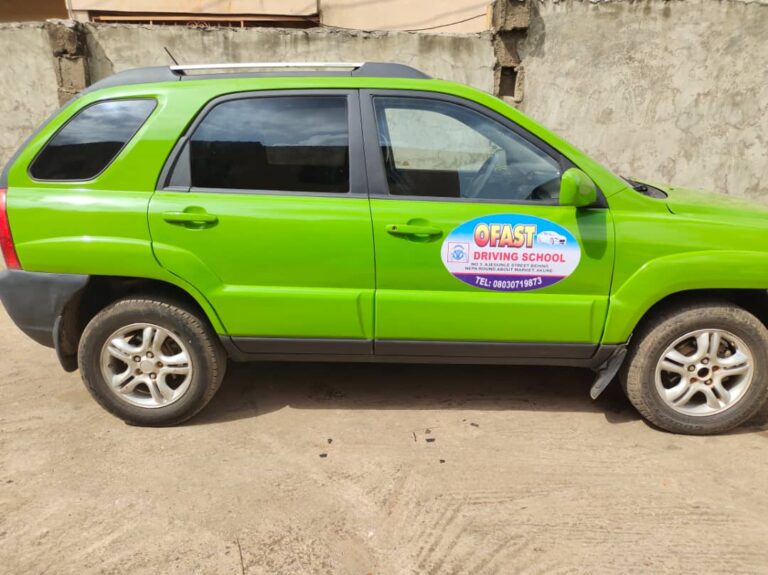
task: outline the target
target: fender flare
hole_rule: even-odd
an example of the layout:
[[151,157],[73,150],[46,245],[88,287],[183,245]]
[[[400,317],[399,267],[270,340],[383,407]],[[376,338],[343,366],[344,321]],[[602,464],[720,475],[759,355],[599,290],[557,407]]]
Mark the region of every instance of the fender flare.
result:
[[667,297],[681,292],[711,289],[768,289],[768,253],[762,252],[726,250],[678,253],[655,259],[645,264],[612,293],[602,343],[625,343],[641,320],[655,304]]

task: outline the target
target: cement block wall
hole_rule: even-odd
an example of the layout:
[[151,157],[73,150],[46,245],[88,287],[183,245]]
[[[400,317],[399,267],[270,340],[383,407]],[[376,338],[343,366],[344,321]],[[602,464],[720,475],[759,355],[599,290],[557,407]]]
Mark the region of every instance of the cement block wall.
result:
[[118,71],[139,66],[166,65],[171,63],[163,47],[168,47],[178,60],[185,63],[251,62],[257,61],[390,61],[409,64],[434,76],[468,84],[487,91],[493,91],[495,61],[491,34],[435,35],[396,32],[386,33],[349,32],[321,29],[306,30],[161,27],[130,25],[86,25],[80,34],[87,45],[86,70],[76,69],[73,74],[61,74],[62,69],[78,63],[79,56],[55,56],[60,35],[48,34],[42,23],[0,25],[0,83],[4,96],[0,103],[0,165],[4,164],[18,146],[47,116],[58,108],[59,96],[71,88],[71,83],[87,78],[94,82]]
[[86,24],[92,80],[98,80],[114,72],[133,67],[170,63],[163,47],[168,47],[180,63],[205,63],[283,61],[390,61],[411,65],[433,76],[465,83],[490,92],[493,88],[494,57],[490,33],[458,35],[436,35],[396,32],[366,33],[324,29],[297,30],[248,28],[244,29],[222,28],[197,29],[178,27],[155,27],[131,25],[102,25]]
[[[515,47],[522,62],[519,79],[523,86],[521,109],[621,174],[680,185],[709,188],[732,195],[768,198],[768,163],[765,158],[768,141],[768,55],[768,0],[532,0],[529,29],[516,31],[522,39]],[[85,67],[77,76],[94,81],[126,68],[169,63],[163,47],[167,46],[181,62],[311,60],[388,60],[410,64],[436,77],[465,83],[493,92],[497,64],[503,65],[491,34],[447,35],[347,32],[330,30],[212,29],[88,24],[81,33],[87,45]],[[47,32],[42,24],[0,26],[0,89],[0,163],[4,163],[22,140],[58,105],[58,97],[72,88],[62,80]]]

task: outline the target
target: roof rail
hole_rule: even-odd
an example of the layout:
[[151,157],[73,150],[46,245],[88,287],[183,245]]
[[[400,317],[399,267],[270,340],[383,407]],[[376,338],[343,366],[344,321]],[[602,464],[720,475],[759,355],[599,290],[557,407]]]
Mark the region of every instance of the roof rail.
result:
[[[116,73],[93,84],[81,93],[86,93],[113,86],[185,80],[209,79],[218,75],[233,77],[296,76],[337,76],[424,79],[431,79],[428,75],[407,65],[391,63],[367,62],[263,62],[253,63],[197,64],[148,67],[131,69]],[[187,74],[188,71],[196,71],[201,73]],[[248,70],[233,73],[232,70]]]
[[177,73],[183,73],[190,70],[218,70],[241,69],[267,69],[314,68],[318,69],[337,68],[359,69],[365,63],[335,62],[258,62],[254,63],[230,63],[208,64],[175,65],[169,66],[170,70]]
[[275,70],[304,70],[299,75],[312,75],[310,70],[318,70],[322,73],[335,73],[328,70],[348,69],[349,76],[372,77],[390,77],[428,79],[429,76],[414,68],[402,64],[369,62],[256,62],[254,63],[231,63],[176,65],[169,66],[170,71],[175,74],[186,76],[188,71],[209,72],[246,69],[253,70],[270,70],[273,75]]

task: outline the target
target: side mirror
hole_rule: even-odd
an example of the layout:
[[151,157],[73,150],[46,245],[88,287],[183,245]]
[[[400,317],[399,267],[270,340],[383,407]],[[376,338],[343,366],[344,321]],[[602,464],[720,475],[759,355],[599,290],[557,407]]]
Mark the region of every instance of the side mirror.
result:
[[565,206],[584,207],[593,204],[597,201],[597,190],[595,184],[584,172],[577,168],[570,168],[564,172],[561,178],[561,182],[559,200],[560,205]]

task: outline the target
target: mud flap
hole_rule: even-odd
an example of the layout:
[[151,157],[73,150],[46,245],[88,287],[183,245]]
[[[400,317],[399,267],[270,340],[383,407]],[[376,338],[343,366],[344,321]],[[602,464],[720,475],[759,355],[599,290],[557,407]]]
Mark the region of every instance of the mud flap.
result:
[[67,372],[72,372],[78,369],[78,361],[77,354],[66,353],[62,347],[62,339],[64,335],[62,331],[62,322],[63,316],[60,315],[56,318],[53,329],[53,341],[57,357],[63,369]]
[[590,389],[590,395],[593,400],[597,399],[615,377],[622,365],[627,353],[627,345],[620,347],[611,355],[609,359],[598,368],[597,372],[597,376],[593,384]]

